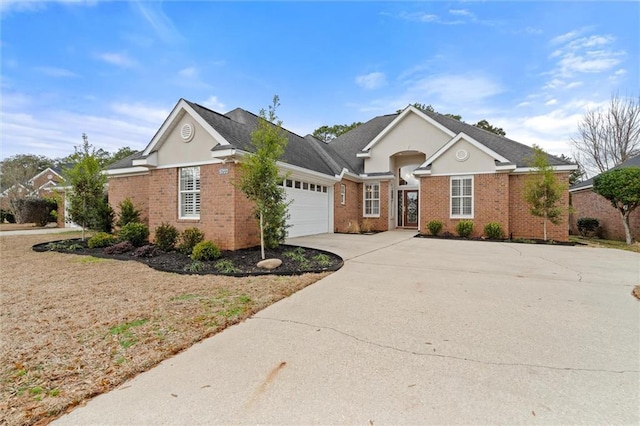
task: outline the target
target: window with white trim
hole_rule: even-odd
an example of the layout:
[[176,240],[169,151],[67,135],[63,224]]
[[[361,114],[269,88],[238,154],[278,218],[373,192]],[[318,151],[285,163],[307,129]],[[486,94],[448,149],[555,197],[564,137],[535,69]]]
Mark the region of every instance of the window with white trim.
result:
[[340,187],[340,199],[341,205],[345,205],[346,203],[346,186],[345,184],[341,184]]
[[380,183],[364,183],[364,214],[362,214],[366,217],[379,217],[380,213]]
[[200,215],[200,167],[188,167],[179,169],[179,217],[186,219],[199,219]]
[[473,176],[454,177],[456,176],[450,178],[450,214],[451,218],[473,218]]

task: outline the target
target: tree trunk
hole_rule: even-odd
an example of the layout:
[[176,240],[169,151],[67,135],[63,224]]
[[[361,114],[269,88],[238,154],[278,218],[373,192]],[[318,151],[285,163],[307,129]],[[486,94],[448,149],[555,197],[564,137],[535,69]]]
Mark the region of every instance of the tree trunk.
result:
[[545,216],[543,219],[543,227],[544,241],[547,241],[547,219]]
[[621,211],[622,220],[623,224],[625,230],[626,242],[627,245],[631,245],[633,241],[633,239],[630,231],[629,222],[629,218],[630,212],[623,212]]
[[265,253],[264,236],[263,212],[261,211],[260,211],[260,228],[261,248],[261,257],[264,261],[265,257]]

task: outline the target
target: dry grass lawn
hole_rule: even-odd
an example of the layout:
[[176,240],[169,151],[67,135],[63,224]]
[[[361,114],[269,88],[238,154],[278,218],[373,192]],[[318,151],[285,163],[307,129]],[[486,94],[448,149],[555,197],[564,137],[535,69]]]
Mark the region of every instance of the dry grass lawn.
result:
[[263,277],[235,278],[212,276],[191,276],[158,272],[138,262],[109,260],[59,253],[36,253],[30,250],[32,245],[41,242],[73,237],[77,235],[41,235],[37,236],[0,236],[1,263],[0,318],[1,333],[0,350],[1,362],[0,425],[45,424],[67,410],[98,394],[105,392],[178,352],[232,324],[239,322],[267,306],[317,281],[328,274],[310,274],[294,277]]

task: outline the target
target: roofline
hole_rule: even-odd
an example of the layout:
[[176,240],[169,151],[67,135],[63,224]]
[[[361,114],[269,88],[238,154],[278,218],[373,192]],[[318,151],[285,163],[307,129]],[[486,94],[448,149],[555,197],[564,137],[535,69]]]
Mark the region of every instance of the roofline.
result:
[[[578,165],[572,164],[574,165],[560,165],[550,166],[553,170],[557,172],[565,171],[573,171],[578,169]],[[514,171],[514,173],[528,173],[537,171],[538,169],[534,167],[517,167]]]
[[185,99],[181,98],[175,106],[158,131],[142,153],[143,156],[148,156],[157,146],[176,119],[182,110],[191,115],[194,120],[210,133],[212,137],[222,145],[230,145],[230,143],[224,138],[199,114],[193,109]]
[[50,167],[47,167],[42,171],[37,174],[30,179],[29,182],[31,182],[38,178],[38,177],[42,175],[48,170],[59,177],[64,180],[64,177],[60,174],[58,173]]
[[569,191],[570,193],[577,192],[582,190],[593,189],[593,184],[588,184],[590,185],[585,185],[580,187],[574,188],[570,188]]
[[368,151],[374,146],[394,128],[395,128],[402,119],[410,113],[414,113],[443,132],[451,137],[455,137],[455,133],[446,127],[413,106],[409,105],[370,142],[361,151]]
[[449,141],[433,154],[428,158],[425,161],[420,167],[425,167],[432,163],[436,160],[441,156],[460,140],[463,139],[478,149],[479,149],[496,160],[502,163],[511,163],[511,161],[502,156],[463,132],[461,132]]
[[137,174],[146,174],[150,171],[147,167],[141,166],[136,166],[132,167],[113,169],[108,169],[103,172],[108,176],[134,175]]

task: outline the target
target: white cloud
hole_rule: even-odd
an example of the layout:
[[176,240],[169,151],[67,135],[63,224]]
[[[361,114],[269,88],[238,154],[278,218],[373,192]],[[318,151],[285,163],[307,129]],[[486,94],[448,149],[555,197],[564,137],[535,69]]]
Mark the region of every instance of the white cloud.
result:
[[136,65],[136,61],[130,58],[126,53],[108,52],[100,53],[94,55],[99,59],[112,65],[124,68],[128,68],[132,67]]
[[224,110],[225,106],[225,104],[219,101],[217,97],[218,96],[211,96],[203,102],[202,103],[204,106],[215,111],[220,111]]
[[165,120],[169,113],[168,109],[145,105],[140,103],[131,104],[127,103],[114,103],[110,105],[111,110],[117,114],[125,116],[130,119],[135,120],[141,120],[145,122],[159,126]]
[[69,70],[63,68],[44,66],[42,67],[35,67],[36,71],[40,72],[48,76],[58,78],[68,78],[79,77],[79,75]]
[[583,85],[583,82],[581,81],[575,81],[570,83],[565,86],[565,89],[570,89],[579,87]]
[[21,0],[2,0],[0,3],[0,16],[3,17],[11,13],[38,12],[46,9],[47,5],[51,3],[59,3],[67,5],[74,5],[93,6],[97,4],[97,0]]
[[371,90],[376,89],[383,86],[387,83],[385,74],[381,72],[373,72],[368,74],[357,76],[355,79],[356,84],[361,87],[367,90]]
[[451,9],[453,10],[449,10],[449,13],[453,15],[465,16],[470,17],[474,17],[473,13],[466,9]]
[[192,66],[193,67],[188,67],[180,70],[177,74],[181,77],[188,78],[193,78],[197,77],[198,73],[198,69],[197,68]]
[[478,73],[464,74],[458,75],[452,74],[429,76],[424,77],[410,84],[407,95],[413,99],[432,99],[439,100],[440,103],[452,105],[462,105],[470,103],[477,103],[500,93],[503,92],[502,86],[497,82],[488,77],[482,75]]
[[546,102],[545,103],[546,106],[549,106],[554,105],[558,103],[557,99],[551,99]]
[[135,0],[130,3],[132,6],[154,30],[160,39],[167,43],[172,43],[182,41],[185,39],[176,28],[171,20],[164,12],[162,8],[162,2],[144,1]]

